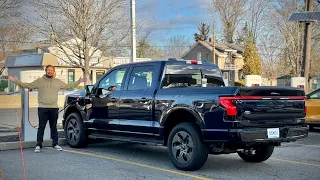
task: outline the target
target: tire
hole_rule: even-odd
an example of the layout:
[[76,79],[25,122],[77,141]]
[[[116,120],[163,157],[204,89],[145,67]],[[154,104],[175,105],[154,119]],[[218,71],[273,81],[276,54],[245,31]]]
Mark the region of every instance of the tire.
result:
[[237,152],[238,154],[244,161],[249,162],[256,162],[256,163],[265,161],[270,158],[274,150],[274,146],[272,145],[265,144],[263,145],[259,145],[252,148],[255,150],[255,154],[251,154],[244,152]]
[[85,131],[83,122],[79,114],[77,113],[72,113],[67,117],[65,127],[65,135],[67,143],[70,147],[77,148],[83,147],[87,146],[87,143],[88,137]]
[[192,123],[181,123],[175,126],[170,133],[168,139],[168,145],[167,143],[169,157],[174,166],[178,169],[183,170],[188,170],[190,171],[200,169],[205,163],[207,159],[208,155],[208,148],[203,142],[200,133]]

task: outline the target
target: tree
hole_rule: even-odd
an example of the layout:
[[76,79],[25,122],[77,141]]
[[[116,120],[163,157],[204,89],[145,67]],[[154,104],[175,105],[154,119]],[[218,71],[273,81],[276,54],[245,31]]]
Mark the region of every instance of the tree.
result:
[[136,50],[137,54],[137,58],[149,58],[153,59],[158,58],[160,54],[159,53],[156,49],[157,48],[151,47],[153,46],[149,44],[151,43],[146,40],[143,40],[138,43],[137,52]]
[[0,0],[0,19],[5,19],[11,17],[18,17],[20,13],[19,13],[18,9],[22,6],[22,0]]
[[191,43],[189,39],[184,35],[176,35],[174,36],[169,38],[169,39],[167,43],[167,47],[168,47],[166,52],[166,56],[168,57],[175,58],[182,58],[182,57],[186,51],[188,51],[191,47]]
[[49,37],[59,51],[59,53],[63,53],[68,59],[60,59],[69,65],[81,68],[87,80],[86,85],[90,78],[89,70],[90,66],[94,66],[102,62],[98,59],[96,63],[97,52],[101,51],[103,52],[111,48],[116,46],[126,38],[128,37],[129,29],[129,21],[124,17],[129,17],[125,8],[127,4],[127,0],[53,0],[47,1],[37,0],[33,0],[36,6],[38,14],[42,21],[40,24],[35,24],[37,32],[45,38]]
[[260,57],[257,52],[255,45],[253,42],[253,37],[251,37],[247,43],[244,53],[244,61],[243,74],[246,75],[261,75],[261,62]]
[[245,12],[245,5],[247,1],[248,0],[211,0],[211,4],[209,8],[209,10],[213,15],[216,14],[219,16],[221,23],[222,21],[223,30],[223,34],[224,40],[228,43],[233,43],[234,41],[234,35],[238,25],[242,17],[244,16]]
[[272,2],[272,0],[250,0],[249,3],[247,17],[247,22],[249,22],[248,24],[246,23],[248,31],[252,36],[253,38],[253,42],[256,43],[257,39],[263,28],[267,25],[267,21],[270,17],[269,16],[268,18],[270,9]]
[[293,12],[303,11],[303,1],[295,0],[280,0],[277,2],[277,6],[275,6],[273,18],[274,24],[277,28],[278,33],[280,34],[280,38],[278,40],[281,45],[282,53],[278,56],[280,56],[283,66],[291,76],[300,76],[301,72],[301,68],[303,51],[303,36],[304,34],[303,29],[303,25],[297,22],[289,22],[288,19]]
[[23,1],[21,0],[0,0],[0,19],[1,23],[0,30],[0,70],[4,65],[4,63],[8,55],[13,55],[17,53],[18,53],[18,48],[22,46],[23,42],[28,40],[30,36],[30,31],[29,27],[23,20],[21,16],[20,10],[23,5]]
[[238,38],[236,39],[236,43],[239,44],[244,45],[247,40],[249,36],[248,24],[246,21],[245,26],[240,30],[242,31],[238,33]]
[[200,23],[198,29],[200,33],[201,34],[196,33],[194,34],[194,38],[196,42],[200,40],[201,41],[206,41],[208,39],[209,35],[209,27],[210,29],[209,25],[208,25],[204,23]]

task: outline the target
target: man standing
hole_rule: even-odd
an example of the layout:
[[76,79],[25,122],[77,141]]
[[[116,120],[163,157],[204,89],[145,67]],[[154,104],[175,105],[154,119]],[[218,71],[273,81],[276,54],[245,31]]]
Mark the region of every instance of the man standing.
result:
[[73,88],[79,84],[86,81],[84,78],[81,78],[77,81],[71,84],[67,84],[60,80],[55,77],[55,69],[53,65],[48,65],[45,69],[46,74],[42,77],[35,80],[31,83],[24,83],[15,78],[9,75],[9,79],[22,88],[33,88],[38,89],[38,102],[39,106],[38,109],[39,125],[37,133],[37,144],[34,152],[40,152],[42,145],[44,133],[47,121],[49,121],[51,132],[52,146],[54,150],[62,151],[62,148],[58,144],[57,120],[58,118],[58,91],[61,89],[66,89]]

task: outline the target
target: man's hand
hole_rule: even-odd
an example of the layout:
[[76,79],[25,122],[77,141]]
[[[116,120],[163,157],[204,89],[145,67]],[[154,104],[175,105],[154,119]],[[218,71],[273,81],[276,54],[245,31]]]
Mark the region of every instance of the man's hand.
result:
[[86,82],[86,78],[84,78],[80,77],[78,81],[80,82],[78,83]]
[[16,82],[17,78],[12,76],[10,76],[7,78],[11,81]]

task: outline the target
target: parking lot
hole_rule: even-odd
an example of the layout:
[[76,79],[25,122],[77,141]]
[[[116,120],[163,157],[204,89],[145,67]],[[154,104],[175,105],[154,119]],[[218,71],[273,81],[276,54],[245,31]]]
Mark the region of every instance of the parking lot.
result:
[[[41,153],[33,153],[33,149],[23,149],[27,179],[88,179],[92,180],[99,179],[154,179],[222,179],[286,179],[290,180],[297,179],[319,179],[320,175],[320,130],[318,129],[310,133],[308,138],[292,143],[286,143],[279,147],[275,148],[274,153],[270,159],[262,163],[248,163],[241,160],[237,154],[225,155],[209,155],[207,162],[204,167],[197,171],[187,172],[177,170],[171,163],[168,157],[166,148],[159,146],[152,146],[112,141],[106,141],[102,143],[90,144],[87,148],[81,149],[73,149],[67,146],[63,146],[64,152],[53,151],[45,147]],[[3,172],[4,180],[10,180],[23,179],[23,172],[21,166],[21,158],[19,150],[0,151],[0,168]]]

